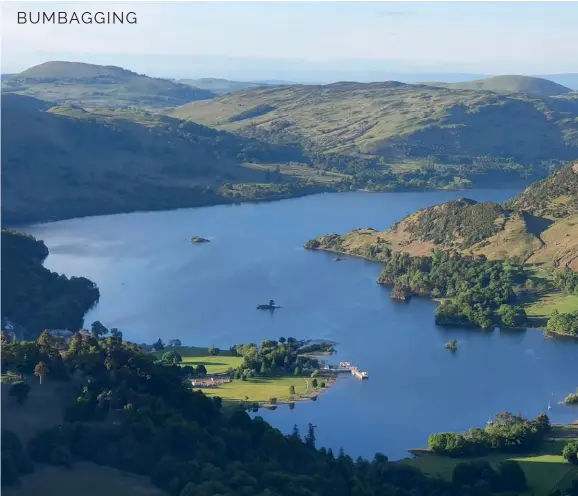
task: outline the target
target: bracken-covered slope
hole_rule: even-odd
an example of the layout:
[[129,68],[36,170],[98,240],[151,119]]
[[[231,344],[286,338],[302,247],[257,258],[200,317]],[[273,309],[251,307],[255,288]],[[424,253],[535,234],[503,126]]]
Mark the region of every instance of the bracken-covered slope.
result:
[[265,182],[266,172],[241,167],[240,155],[275,157],[277,149],[193,123],[183,123],[174,119],[145,112],[104,109],[89,112],[82,108],[70,105],[49,108],[48,103],[24,96],[9,94],[2,97],[2,220],[5,226],[16,223],[141,210],[187,207],[220,203],[225,200],[216,193],[222,183]]
[[376,157],[383,164],[394,165],[426,161],[431,166],[475,166],[481,169],[539,166],[552,160],[570,160],[578,158],[578,99],[568,96],[550,98],[516,94],[504,94],[389,82],[364,84],[343,82],[321,86],[298,85],[251,89],[205,101],[191,103],[167,112],[173,117],[190,120],[245,136],[256,136],[274,142],[294,142],[314,153],[361,157]]
[[406,217],[387,230],[380,232],[373,229],[358,229],[341,236],[330,235],[317,238],[316,248],[327,249],[371,258],[377,246],[387,245],[394,251],[406,252],[413,256],[423,256],[437,249],[452,250],[484,257],[491,260],[514,259],[518,261],[578,269],[578,163],[563,168],[545,180],[535,183],[521,194],[504,204],[480,203],[467,199],[462,199],[422,209]]
[[134,106],[156,108],[163,108],[181,105],[193,101],[211,98],[215,96],[214,92],[163,79],[147,77],[116,66],[105,66],[73,62],[53,61],[34,66],[12,77],[3,83],[3,90],[25,95],[60,104],[69,103],[92,107],[113,107]]
[[544,78],[516,75],[501,75],[468,82],[452,83],[446,86],[456,89],[482,90],[487,91],[510,93],[523,93],[540,96],[549,96],[560,95],[570,93],[572,89]]

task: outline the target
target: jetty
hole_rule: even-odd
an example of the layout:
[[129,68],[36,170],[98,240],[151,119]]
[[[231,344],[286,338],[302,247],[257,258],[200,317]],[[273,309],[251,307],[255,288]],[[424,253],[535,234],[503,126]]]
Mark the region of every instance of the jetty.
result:
[[321,370],[326,370],[332,373],[349,372],[355,377],[361,380],[369,378],[368,373],[363,371],[360,371],[359,368],[354,365],[350,362],[340,362],[338,366],[326,366]]
[[363,371],[360,371],[357,367],[353,367],[352,369],[351,367],[351,374],[358,379],[362,380],[364,379],[368,379],[368,373]]

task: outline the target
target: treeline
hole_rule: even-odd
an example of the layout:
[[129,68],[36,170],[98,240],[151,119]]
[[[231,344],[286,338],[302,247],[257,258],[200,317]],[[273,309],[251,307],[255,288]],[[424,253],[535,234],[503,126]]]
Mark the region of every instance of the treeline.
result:
[[551,427],[548,416],[544,413],[537,416],[535,420],[524,419],[520,414],[516,415],[505,412],[495,415],[494,420],[489,422],[485,428],[473,428],[463,434],[448,432],[444,432],[430,435],[428,439],[428,448],[433,452],[453,457],[483,456],[493,451],[503,453],[522,452],[537,448],[544,440],[545,435],[550,431]]
[[[298,353],[299,348],[305,343],[292,337],[287,338],[281,337],[278,341],[268,340],[262,341],[259,346],[254,343],[232,346],[231,351],[234,355],[243,357],[243,363],[235,370],[231,369],[227,372],[234,378],[244,380],[251,377],[290,373],[296,376],[315,374],[320,366],[318,360]],[[326,351],[325,348],[319,351]]]
[[22,327],[26,335],[36,338],[44,328],[73,330],[81,328],[84,315],[99,299],[100,293],[95,283],[83,277],[67,277],[48,270],[42,264],[48,254],[48,250],[42,241],[38,241],[31,236],[3,229],[1,233],[2,249],[2,265],[1,272],[2,292],[1,296],[2,310],[2,323],[12,323],[16,328]]
[[[2,367],[27,375],[33,370],[45,380],[71,380],[70,385],[77,388],[76,398],[66,410],[65,421],[62,425],[37,433],[29,443],[26,450],[34,461],[73,468],[76,460],[86,460],[133,473],[150,476],[154,484],[175,496],[376,496],[407,496],[414,493],[423,496],[468,496],[492,494],[491,490],[473,490],[427,477],[415,468],[388,461],[386,456],[377,453],[373,460],[353,459],[341,452],[337,456],[330,450],[316,448],[314,427],[310,425],[304,441],[296,428],[292,435],[284,435],[259,417],[253,419],[243,410],[225,413],[220,408],[221,401],[190,390],[183,381],[183,372],[179,366],[167,366],[150,354],[142,352],[133,344],[123,341],[119,330],[106,335],[104,326],[95,326],[92,332],[84,331],[75,334],[68,343],[45,332],[36,342],[6,343],[2,346]],[[7,450],[3,435],[2,482],[8,484],[27,471],[14,437],[10,435],[14,449]],[[25,409],[26,394],[18,399]],[[35,360],[42,360],[43,366],[39,368]],[[5,474],[12,468],[11,478]]]
[[575,272],[567,268],[565,268],[560,270],[556,270],[553,275],[553,282],[554,286],[560,289],[569,295],[578,295],[578,272]]
[[[515,287],[524,284],[527,279],[523,267],[509,261],[491,261],[462,255],[456,252],[436,251],[429,256],[413,257],[404,252],[392,251],[388,244],[378,238],[376,243],[355,250],[352,254],[380,262],[385,264],[376,282],[393,286],[394,295],[398,298],[404,299],[414,295],[426,296],[434,298],[446,298],[435,312],[436,323],[443,325],[474,325],[484,328],[490,328],[495,325],[510,327],[524,326],[527,319],[525,311],[516,305],[517,301]],[[311,249],[324,249],[337,252],[345,252],[343,245],[344,238],[336,234],[331,234],[306,242],[305,247]]]
[[437,324],[448,325],[473,324],[485,328],[500,325],[517,328],[525,323],[526,317],[524,310],[514,306],[517,298],[513,288],[516,283],[524,280],[525,276],[522,268],[509,262],[491,262],[442,251],[434,252],[431,256],[411,257],[406,253],[390,251],[390,256],[384,260],[385,264],[378,278],[379,283],[391,285],[401,293],[424,295],[436,298],[447,298],[436,310],[435,316]]

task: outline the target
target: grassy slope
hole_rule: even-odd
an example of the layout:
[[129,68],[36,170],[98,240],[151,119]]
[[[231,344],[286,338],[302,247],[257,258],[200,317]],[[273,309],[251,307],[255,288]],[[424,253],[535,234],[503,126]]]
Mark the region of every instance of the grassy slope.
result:
[[100,109],[89,112],[79,107],[68,105],[48,109],[49,105],[36,99],[13,94],[2,96],[2,172],[3,222],[13,223],[142,210],[149,210],[207,205],[229,201],[216,193],[223,183],[269,183],[266,171],[243,167],[238,154],[246,148],[255,148],[269,157],[277,157],[279,147],[264,147],[256,142],[192,123],[183,123],[174,119],[141,111],[127,111]]
[[[240,134],[267,133],[312,144],[318,150],[352,155],[376,154],[393,163],[435,155],[487,156],[496,158],[509,157],[522,164],[557,158],[569,159],[578,157],[576,136],[578,132],[578,102],[568,98],[535,98],[519,95],[501,95],[478,91],[460,90],[390,82],[386,83],[339,83],[323,86],[299,85],[252,89],[206,101],[191,103],[168,112],[171,116],[191,120]],[[244,119],[245,112],[253,115]]]
[[[535,496],[547,496],[555,489],[563,489],[569,486],[572,480],[578,476],[578,467],[571,465],[560,455],[567,436],[578,437],[578,426],[555,427],[552,440],[544,444],[541,450],[531,453],[518,455],[494,454],[476,459],[485,460],[496,466],[501,462],[507,460],[514,460],[520,463],[525,473],[530,488]],[[400,462],[420,468],[425,473],[432,476],[439,476],[450,481],[453,469],[460,461],[470,461],[475,459],[471,458],[465,460],[439,456],[423,450],[416,450],[417,457],[413,459],[407,459]]]
[[566,266],[578,271],[578,165],[568,166],[542,181],[535,183],[520,195],[502,205],[475,202],[471,200],[459,200],[423,209],[408,216],[387,230],[381,232],[370,229],[357,229],[342,236],[345,252],[356,256],[379,241],[387,243],[394,251],[403,251],[415,256],[425,255],[435,249],[449,249],[485,256],[490,259],[516,258],[525,262],[546,266]]
[[214,97],[215,93],[207,90],[173,82],[168,80],[148,77],[114,66],[104,66],[72,62],[57,62],[48,62],[32,67],[13,77],[3,84],[3,90],[10,91],[60,104],[73,103],[91,107],[109,106],[114,107],[133,106],[159,108],[181,105],[192,101]]
[[515,75],[503,75],[467,82],[455,83],[447,84],[447,88],[462,89],[481,90],[497,92],[525,93],[534,95],[549,96],[564,94],[572,91],[571,89],[546,79],[535,77]]

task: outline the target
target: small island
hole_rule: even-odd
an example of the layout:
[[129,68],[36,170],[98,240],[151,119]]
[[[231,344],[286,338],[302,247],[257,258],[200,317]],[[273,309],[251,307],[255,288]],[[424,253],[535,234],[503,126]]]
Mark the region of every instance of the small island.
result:
[[257,309],[260,310],[272,310],[276,309],[281,308],[280,306],[276,305],[274,300],[270,300],[269,303],[270,304],[261,304],[257,306]]
[[577,387],[576,393],[571,393],[564,399],[564,403],[568,405],[578,405],[578,389]]
[[194,243],[209,243],[210,241],[211,240],[201,237],[196,236],[191,238],[191,242]]
[[457,342],[456,340],[451,340],[445,344],[445,348],[453,352],[457,351],[458,347]]
[[339,262],[337,261],[342,261],[345,259],[343,258],[338,256],[338,257],[333,258],[333,261]]

